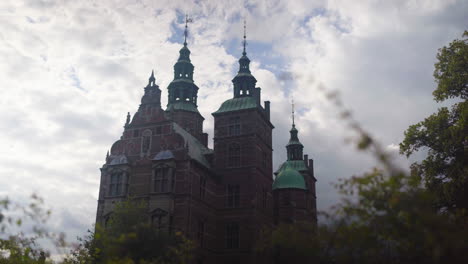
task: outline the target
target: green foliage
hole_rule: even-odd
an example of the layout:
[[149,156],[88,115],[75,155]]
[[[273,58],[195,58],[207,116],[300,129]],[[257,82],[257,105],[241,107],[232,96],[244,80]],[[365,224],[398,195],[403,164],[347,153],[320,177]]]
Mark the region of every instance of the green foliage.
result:
[[406,174],[402,172],[375,169],[371,172],[342,181],[338,186],[345,195],[345,199],[337,208],[336,215],[329,217],[333,225],[321,227],[320,232],[322,238],[335,236],[328,249],[323,251],[329,255],[321,256],[339,263],[349,263],[357,261],[361,263],[433,263],[448,262],[461,263],[468,260],[464,252],[468,247],[468,242],[465,238],[468,234],[468,225],[466,212],[456,216],[440,213],[433,206],[435,195],[423,187],[418,174]]
[[460,40],[455,40],[446,47],[440,48],[437,57],[438,62],[435,65],[434,76],[438,85],[437,89],[433,93],[435,100],[439,102],[449,98],[458,97],[465,100],[468,99],[468,76],[467,72],[468,66],[468,31],[465,31],[463,35],[464,38]]
[[427,157],[422,162],[413,164],[412,169],[414,173],[422,176],[428,189],[434,192],[437,196],[436,205],[440,208],[446,210],[468,209],[468,104],[466,100],[468,95],[468,38],[468,30],[463,35],[465,39],[453,41],[450,45],[439,50],[437,57],[438,61],[435,65],[434,75],[438,84],[437,88],[433,94],[436,101],[442,101],[449,98],[459,98],[464,100],[453,105],[450,110],[445,107],[440,108],[437,113],[430,116],[420,123],[410,126],[405,132],[405,137],[400,146],[400,152],[408,156],[421,149],[427,150]]
[[314,234],[316,233],[316,228],[313,224],[307,223],[295,223],[293,224],[281,224],[273,228],[269,228],[265,227],[261,232],[259,239],[256,243],[256,251],[263,257],[268,256],[275,259],[279,263],[304,263],[313,262],[318,254],[319,247],[317,246],[318,242],[317,238]]
[[194,247],[194,243],[186,238],[179,232],[171,234],[166,231],[155,229],[149,222],[149,216],[147,213],[147,205],[141,201],[136,201],[128,200],[118,203],[115,207],[111,217],[106,227],[96,226],[96,230],[94,234],[90,232],[86,238],[80,240],[81,243],[72,251],[69,257],[65,260],[65,264],[89,264],[93,263],[114,264],[184,264],[190,261]]

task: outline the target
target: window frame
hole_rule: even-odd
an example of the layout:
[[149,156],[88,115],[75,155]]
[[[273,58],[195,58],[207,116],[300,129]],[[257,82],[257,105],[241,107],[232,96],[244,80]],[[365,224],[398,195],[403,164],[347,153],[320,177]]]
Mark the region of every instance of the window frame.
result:
[[239,208],[240,204],[240,185],[236,184],[228,184],[226,188],[227,189],[227,193],[226,197],[227,197],[226,203],[226,207],[229,208]]
[[241,145],[235,142],[228,145],[228,162],[227,167],[232,168],[241,167]]
[[231,136],[237,136],[241,134],[241,127],[240,116],[233,116],[235,117],[230,117],[228,120],[228,126],[227,124],[228,130],[228,135]]
[[151,192],[154,193],[166,193],[173,192],[175,188],[175,169],[174,167],[167,164],[162,164],[157,166],[153,166],[152,178],[151,187]]
[[229,249],[239,249],[240,247],[240,231],[239,224],[236,222],[231,222],[226,224],[226,228],[225,232],[226,232],[225,236],[226,248]]
[[124,196],[127,194],[128,190],[128,174],[127,172],[123,170],[117,169],[118,170],[113,170],[109,172],[109,176],[108,189],[109,187],[107,194],[108,197],[115,197]]

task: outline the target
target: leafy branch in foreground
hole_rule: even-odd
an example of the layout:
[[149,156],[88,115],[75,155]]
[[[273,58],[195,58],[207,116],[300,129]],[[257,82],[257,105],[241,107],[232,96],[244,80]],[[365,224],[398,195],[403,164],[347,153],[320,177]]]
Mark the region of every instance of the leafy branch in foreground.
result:
[[[39,245],[38,241],[48,241],[53,243],[57,248],[61,248],[65,246],[64,234],[55,234],[47,231],[44,225],[49,218],[51,213],[50,210],[45,209],[43,199],[33,194],[28,205],[24,205],[13,202],[7,198],[0,199],[0,263],[28,264],[37,263],[45,263],[45,250]],[[22,229],[29,231],[20,231]]]
[[[406,133],[405,141],[400,145],[402,153],[409,155],[423,146],[430,148],[427,159],[421,164],[414,164],[409,174],[394,164],[391,156],[353,119],[351,115],[342,105],[336,93],[327,92],[328,96],[341,112],[341,116],[358,135],[357,146],[360,150],[370,152],[377,162],[377,167],[362,175],[341,180],[336,186],[345,197],[332,214],[326,214],[331,224],[320,227],[318,239],[322,247],[320,258],[326,263],[439,263],[444,262],[463,263],[468,262],[468,257],[465,253],[468,248],[468,215],[463,203],[467,193],[466,182],[467,174],[466,150],[468,119],[466,101],[455,105],[451,114],[447,109],[440,109],[438,116],[432,116],[421,123],[411,127]],[[467,40],[459,41],[452,42],[449,53],[445,47],[439,52],[435,76],[445,79],[439,82],[439,90],[434,93],[438,100],[455,96],[466,99],[468,68],[466,62],[456,62],[456,67],[441,67],[447,61],[454,61],[446,57],[462,51],[463,55],[455,54],[457,60],[468,60]],[[453,89],[447,86],[440,87],[441,83],[458,84]],[[448,211],[439,210],[444,206],[452,209]],[[449,82],[450,76],[455,76],[456,81]],[[451,74],[443,71],[454,70],[458,72]],[[460,85],[460,78],[464,79],[464,85]],[[453,49],[453,43],[459,46]]]

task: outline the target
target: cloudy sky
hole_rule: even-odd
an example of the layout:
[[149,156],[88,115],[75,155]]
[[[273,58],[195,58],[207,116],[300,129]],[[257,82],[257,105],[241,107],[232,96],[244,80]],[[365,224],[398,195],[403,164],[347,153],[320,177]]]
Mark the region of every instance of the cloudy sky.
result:
[[[167,103],[167,86],[172,77],[172,69],[183,41],[183,22],[185,12],[193,18],[188,41],[195,67],[195,81],[199,87],[199,108],[205,119],[205,130],[213,136],[213,119],[211,115],[223,101],[231,97],[232,80],[238,68],[237,61],[241,54],[242,20],[247,19],[248,55],[252,61],[251,68],[262,90],[262,100],[271,100],[274,129],[274,167],[284,160],[290,122],[290,101],[293,96],[297,110],[297,126],[306,151],[315,161],[317,182],[318,208],[325,209],[340,200],[330,183],[368,170],[376,163],[366,153],[357,153],[354,146],[344,142],[354,135],[338,116],[336,108],[327,100],[322,88],[338,93],[346,108],[351,110],[355,118],[391,152],[397,153],[397,145],[403,138],[403,130],[440,108],[432,99],[431,93],[435,86],[432,75],[437,49],[458,37],[468,28],[468,1],[444,0],[373,1],[321,0],[286,1],[215,1],[137,0],[117,1],[1,0],[0,5],[0,147],[0,197],[8,196],[14,200],[24,201],[32,193],[38,193],[53,210],[52,229],[67,232],[71,238],[83,233],[94,223],[100,168],[112,143],[120,137],[127,112],[135,113],[151,70],[155,69],[156,81],[163,91],[162,105]],[[402,157],[396,160],[404,167],[410,163]]]

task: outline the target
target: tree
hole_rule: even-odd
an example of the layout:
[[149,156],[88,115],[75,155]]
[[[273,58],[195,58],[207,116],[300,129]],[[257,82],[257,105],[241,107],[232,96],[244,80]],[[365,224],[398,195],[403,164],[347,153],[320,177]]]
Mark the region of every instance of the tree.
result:
[[172,234],[166,231],[162,231],[157,229],[150,224],[146,203],[142,201],[127,200],[121,202],[116,205],[109,221],[105,227],[97,226],[94,234],[90,232],[86,238],[80,240],[81,243],[76,247],[66,259],[63,263],[70,264],[93,264],[95,263],[104,264],[185,264],[190,260],[194,246],[193,242],[187,239],[179,232]]
[[274,227],[265,227],[261,230],[259,238],[256,242],[255,249],[261,259],[267,259],[274,263],[314,263],[318,254],[319,248],[317,244],[317,238],[314,234],[316,233],[316,226],[313,224],[305,222],[296,222],[293,224],[282,223]]
[[438,61],[435,65],[434,77],[438,85],[433,94],[435,101],[440,102],[453,98],[460,100],[449,109],[442,106],[438,111],[421,122],[411,126],[405,131],[405,137],[400,146],[400,153],[409,156],[421,149],[427,149],[427,156],[423,161],[414,163],[412,167],[413,173],[421,175],[425,181],[426,187],[437,195],[437,208],[452,211],[459,209],[468,209],[468,89],[468,31],[465,31],[461,40],[455,40],[446,47],[440,48],[437,57]]

